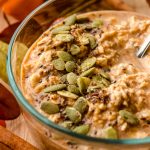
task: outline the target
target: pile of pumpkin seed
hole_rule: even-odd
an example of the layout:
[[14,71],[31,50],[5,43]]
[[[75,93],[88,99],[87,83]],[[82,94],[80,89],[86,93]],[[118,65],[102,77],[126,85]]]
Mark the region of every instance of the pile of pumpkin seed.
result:
[[[80,61],[82,63],[78,63],[78,56],[81,52],[80,45],[76,44],[77,43],[74,36],[72,35],[70,31],[73,25],[78,24],[78,26],[83,28],[86,32],[79,40],[81,45],[85,45],[89,48],[89,52],[97,48],[97,41],[94,35],[87,31],[97,28],[100,28],[103,24],[101,20],[97,19],[89,23],[84,23],[84,21],[87,21],[87,18],[80,18],[79,20],[75,14],[65,19],[61,25],[54,27],[51,31],[52,37],[54,41],[59,41],[63,43],[70,43],[70,49],[64,50],[57,50],[57,56],[52,62],[53,66],[58,72],[62,72],[64,75],[60,77],[60,84],[51,85],[45,88],[43,92],[46,93],[56,93],[61,96],[65,98],[73,99],[75,101],[73,106],[67,106],[63,112],[66,117],[64,121],[59,123],[60,125],[73,131],[77,133],[83,134],[87,134],[90,129],[90,124],[83,124],[82,121],[86,112],[88,111],[88,101],[89,101],[86,97],[88,94],[107,87],[111,84],[110,78],[107,72],[106,72],[101,68],[96,67],[96,57],[92,56],[85,57],[87,58],[82,61],[83,57]],[[59,105],[53,103],[49,101],[41,103],[41,110],[50,115],[55,114],[60,112]],[[115,129],[112,127],[110,127],[104,131],[106,138],[117,138],[117,134]]]

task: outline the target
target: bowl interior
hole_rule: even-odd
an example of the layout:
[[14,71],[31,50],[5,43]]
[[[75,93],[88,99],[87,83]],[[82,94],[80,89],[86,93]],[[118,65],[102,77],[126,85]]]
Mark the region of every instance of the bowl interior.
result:
[[[18,100],[18,101],[22,107],[26,110],[34,117],[48,127],[51,127],[59,132],[64,133],[82,141],[87,141],[96,143],[100,143],[119,144],[141,144],[150,143],[150,138],[138,139],[129,139],[119,140],[103,139],[85,136],[74,133],[55,124],[39,113],[32,107],[24,97],[22,94],[20,86],[20,70],[22,61],[28,49],[45,30],[48,29],[52,22],[56,19],[69,14],[77,7],[77,1],[75,0],[71,0],[69,1],[65,0],[57,1],[53,0],[47,2],[40,6],[36,9],[23,21],[14,34],[12,38],[9,46],[9,50],[7,64],[7,70],[10,83],[12,89]],[[107,12],[103,12],[101,13],[105,13],[114,14],[119,12],[117,12],[113,11],[109,11]],[[119,13],[125,14],[127,14],[126,12],[121,12]],[[127,15],[134,14],[135,13],[128,13],[129,14]],[[72,7],[67,7],[70,6]]]

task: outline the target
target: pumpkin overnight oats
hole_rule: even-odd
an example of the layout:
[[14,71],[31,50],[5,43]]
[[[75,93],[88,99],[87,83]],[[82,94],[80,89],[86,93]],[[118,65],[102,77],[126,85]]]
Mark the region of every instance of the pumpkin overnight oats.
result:
[[75,14],[59,21],[50,27],[31,47],[25,57],[22,66],[21,84],[23,93],[27,100],[42,114],[55,123],[71,130],[77,133],[95,137],[119,139],[126,138],[141,138],[150,136],[150,74],[148,66],[148,60],[149,53],[145,56],[147,60],[142,62],[134,55],[144,40],[150,33],[150,19],[146,17],[128,16],[126,13],[122,15],[114,15],[109,14],[101,15],[101,11],[98,12],[93,12],[77,15]]

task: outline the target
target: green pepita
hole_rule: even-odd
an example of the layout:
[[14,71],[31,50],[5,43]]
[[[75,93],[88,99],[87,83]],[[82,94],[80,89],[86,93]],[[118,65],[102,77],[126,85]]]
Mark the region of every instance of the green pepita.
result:
[[68,33],[71,28],[69,28],[71,27],[67,25],[63,25],[55,28],[51,31],[52,33],[53,34],[67,33],[66,32]]
[[61,95],[61,96],[69,98],[76,99],[78,98],[78,95],[75,94],[68,91],[62,90],[64,91],[57,91],[57,94]]
[[66,116],[74,123],[79,123],[80,122],[82,117],[79,111],[78,112],[75,108],[71,107],[67,107],[65,111],[66,112]]
[[76,69],[76,63],[73,61],[68,61],[67,63],[66,61],[65,67],[67,72],[71,72],[74,71],[75,67]]
[[96,89],[103,89],[105,86],[103,84],[99,84],[95,86],[89,86],[87,90],[88,93],[94,92]]
[[98,19],[95,19],[92,23],[92,27],[98,28],[102,26],[103,24],[102,20]]
[[63,60],[58,58],[58,59],[53,60],[52,63],[54,65],[55,69],[60,70],[60,71],[65,69],[65,64]]
[[52,85],[44,89],[44,92],[47,93],[56,91],[61,90],[65,88],[66,88],[66,84],[55,84],[57,85]]
[[92,78],[92,82],[98,86],[100,86],[102,88],[107,87],[111,84],[110,81],[100,75],[96,76],[93,76]]
[[106,80],[108,79],[102,78],[102,83],[107,87],[111,84],[110,81]]
[[56,34],[69,34],[71,32],[69,31],[60,31]]
[[80,94],[79,88],[77,86],[73,85],[68,85],[67,90],[72,93],[77,94],[77,95]]
[[72,122],[70,121],[65,121],[59,124],[59,125],[65,128],[70,129],[72,126]]
[[79,97],[76,102],[75,102],[73,107],[77,110],[82,114],[84,113],[88,105],[87,100],[83,97]]
[[109,74],[101,70],[100,73],[100,75],[108,80],[110,80],[110,78]]
[[64,22],[65,22],[65,25],[71,25],[75,24],[77,17],[76,19],[76,14],[74,14],[66,18]]
[[61,83],[65,83],[67,80],[67,74],[66,74],[60,77],[60,79]]
[[79,24],[79,28],[80,27],[85,30],[89,30],[93,29],[92,25],[90,24]]
[[96,82],[95,83],[99,82],[102,83],[102,81],[103,77],[99,75],[96,75],[92,77],[92,81]]
[[55,36],[55,40],[63,42],[69,42],[73,41],[74,37],[70,34],[58,34]]
[[138,118],[133,114],[130,112],[126,110],[120,110],[119,113],[120,116],[128,123],[132,125],[137,125],[139,122]]
[[45,113],[50,114],[54,114],[59,112],[59,108],[58,105],[51,102],[44,102],[41,104],[41,108],[40,106],[41,110],[43,110]]
[[97,42],[95,37],[93,35],[89,34],[86,35],[86,36],[89,40],[91,49],[93,49],[97,46]]
[[84,71],[92,67],[92,65],[93,67],[96,62],[96,57],[93,57],[85,59],[81,65],[81,70]]
[[78,45],[74,44],[72,44],[70,50],[70,51],[72,55],[76,55],[80,53],[80,47]]
[[69,84],[76,84],[77,83],[77,79],[78,77],[75,73],[71,72],[72,73],[68,73],[67,76],[67,80]]
[[87,89],[90,83],[90,79],[86,77],[79,77],[77,80],[77,84],[79,88],[80,93],[82,94],[87,91]]
[[84,77],[89,76],[93,74],[95,70],[95,67],[94,67],[92,68],[91,68],[87,70],[82,73],[81,73],[80,77]]
[[64,61],[70,61],[74,58],[67,52],[63,51],[58,51],[57,53],[58,57],[62,59]]
[[119,138],[118,137],[117,132],[113,127],[109,127],[103,130],[103,134],[104,138],[115,139]]
[[79,134],[81,134],[85,135],[89,132],[90,128],[90,126],[85,124],[83,125],[81,125],[74,128],[73,131]]

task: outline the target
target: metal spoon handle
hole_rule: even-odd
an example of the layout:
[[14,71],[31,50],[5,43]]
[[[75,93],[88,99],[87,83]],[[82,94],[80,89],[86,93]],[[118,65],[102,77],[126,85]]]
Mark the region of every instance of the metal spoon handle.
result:
[[144,41],[140,48],[139,49],[136,54],[138,56],[136,57],[142,58],[148,49],[150,45],[150,34]]

